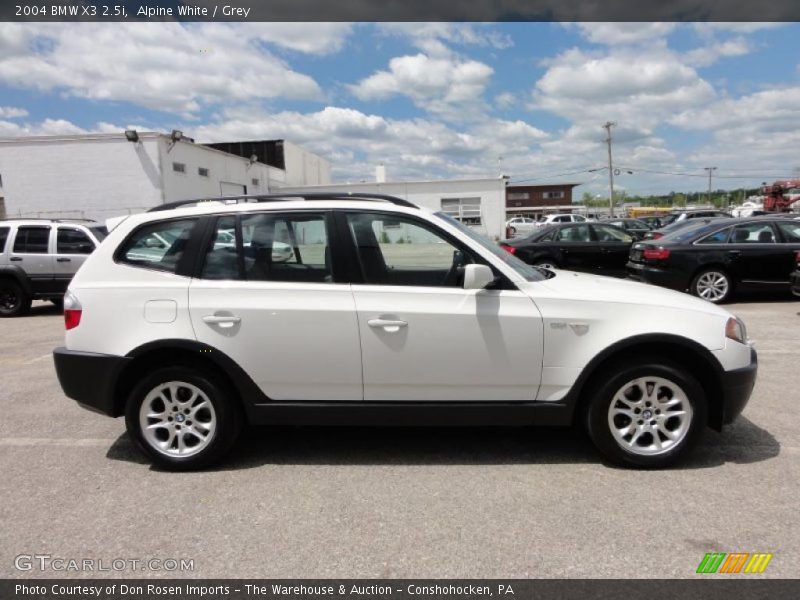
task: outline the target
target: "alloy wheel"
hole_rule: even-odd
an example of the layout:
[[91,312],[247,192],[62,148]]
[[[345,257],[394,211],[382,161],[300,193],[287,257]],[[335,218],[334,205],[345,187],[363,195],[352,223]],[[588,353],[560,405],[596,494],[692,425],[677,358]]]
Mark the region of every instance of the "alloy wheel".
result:
[[707,271],[698,278],[696,285],[697,295],[702,298],[716,303],[726,297],[729,289],[729,281],[725,274],[718,271]]
[[143,439],[154,449],[164,455],[172,457],[184,457],[197,454],[207,447],[214,437],[217,429],[217,419],[215,410],[207,395],[198,387],[190,383],[178,381],[172,381],[158,385],[148,393],[141,405],[139,413],[139,423]]
[[693,415],[693,409],[683,389],[674,382],[662,377],[639,377],[623,385],[615,394],[608,408],[608,424],[613,437],[619,446],[627,451],[640,456],[652,456],[670,451],[684,440],[691,426]]

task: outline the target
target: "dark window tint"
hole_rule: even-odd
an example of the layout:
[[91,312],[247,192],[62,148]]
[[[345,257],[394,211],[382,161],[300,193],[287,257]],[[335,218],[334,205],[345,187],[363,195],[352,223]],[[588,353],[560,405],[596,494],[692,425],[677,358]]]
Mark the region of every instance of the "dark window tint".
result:
[[620,242],[629,243],[633,241],[633,238],[625,232],[615,228],[603,225],[594,225],[593,227],[598,240],[601,242]]
[[[785,241],[795,243],[800,241],[800,222],[796,221],[790,221],[788,222],[779,222],[777,225],[781,232]],[[2,243],[0,242],[0,248],[2,248]],[[0,240],[3,238],[0,235]]]
[[164,221],[149,224],[140,228],[129,238],[120,251],[118,259],[122,262],[148,268],[171,272],[175,272],[189,239],[191,231],[198,219],[183,219],[179,220]]
[[8,227],[0,227],[0,254],[4,251],[10,228]]
[[219,218],[207,252],[201,278],[219,280],[240,279],[240,270],[236,239],[236,218],[232,216]]
[[740,225],[733,228],[733,232],[728,243],[739,244],[762,243],[775,243],[774,231],[769,223],[750,223],[752,224]]
[[220,217],[217,221],[213,236],[208,247],[201,276],[205,279],[222,280],[277,281],[310,283],[323,283],[333,281],[325,215],[308,213],[296,214],[266,213],[241,216],[240,228],[237,232],[237,217],[231,216]]
[[14,244],[13,251],[15,253],[46,254],[48,251],[48,246],[50,227],[30,226],[22,226],[18,228]]
[[97,226],[93,226],[89,227],[89,228],[98,241],[102,241],[107,237],[108,233],[106,226],[99,225]]
[[590,242],[589,226],[586,224],[569,227],[565,227],[559,230],[556,235],[556,240],[560,242]]
[[57,234],[57,254],[90,254],[95,248],[94,244],[86,234],[80,230],[74,229],[59,228]]
[[352,237],[357,249],[360,264],[365,283],[372,284],[435,287],[459,287],[462,283],[463,266],[474,261],[469,253],[455,246],[446,238],[425,225],[412,219],[375,213],[348,214],[348,221]]

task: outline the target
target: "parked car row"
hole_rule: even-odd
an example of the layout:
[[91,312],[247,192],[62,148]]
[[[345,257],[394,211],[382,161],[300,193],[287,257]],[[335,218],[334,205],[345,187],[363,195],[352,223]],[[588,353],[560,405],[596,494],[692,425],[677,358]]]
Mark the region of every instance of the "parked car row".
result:
[[771,289],[789,289],[792,280],[797,288],[798,275],[792,273],[796,268],[800,246],[800,220],[773,215],[743,219],[687,216],[673,220],[666,235],[657,239],[640,239],[634,219],[576,224],[556,225],[542,229],[527,237],[505,240],[500,243],[501,247],[529,264],[546,269],[563,269],[630,278],[682,291],[688,291],[697,296],[715,303],[726,302],[736,291],[750,288]]

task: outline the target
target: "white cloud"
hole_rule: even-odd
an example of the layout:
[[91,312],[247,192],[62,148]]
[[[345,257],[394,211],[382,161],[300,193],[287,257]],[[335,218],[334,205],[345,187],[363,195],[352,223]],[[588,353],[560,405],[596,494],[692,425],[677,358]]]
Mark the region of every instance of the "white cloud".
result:
[[[226,101],[246,101],[279,97],[297,99],[319,99],[321,90],[312,78],[292,70],[288,65],[259,46],[258,39],[247,34],[249,30],[227,25],[160,23],[113,24],[81,23],[65,27],[59,24],[31,25],[22,29],[4,24],[0,25],[0,40],[9,31],[16,40],[0,57],[0,83],[19,87],[44,91],[60,90],[68,95],[96,100],[123,100],[149,108],[191,116],[205,105]],[[23,53],[18,52],[20,34],[24,37],[27,50]]]
[[533,108],[549,111],[571,120],[574,124],[589,123],[599,125],[606,120],[617,120],[621,125],[636,129],[651,129],[677,112],[704,104],[716,96],[713,89],[693,68],[682,63],[678,56],[666,50],[658,49],[649,51],[621,49],[600,57],[588,55],[577,48],[564,53],[551,62],[547,71],[536,84],[533,99]]
[[715,63],[719,58],[746,55],[752,51],[751,44],[745,39],[740,37],[721,42],[717,42],[690,51],[685,54],[686,63],[698,67],[706,67]]
[[595,22],[589,23],[565,24],[569,27],[577,27],[588,41],[599,44],[612,45],[636,44],[646,42],[652,43],[659,42],[677,28],[675,23],[653,22],[649,23],[637,22]]
[[409,38],[412,43],[429,54],[432,48],[446,48],[443,43],[458,45],[468,45],[498,49],[505,49],[512,46],[513,42],[510,36],[496,30],[492,24],[470,23],[413,22],[403,23],[382,23],[378,25],[379,29],[389,35],[397,35]]
[[509,92],[504,92],[499,94],[494,97],[494,103],[497,108],[502,110],[506,110],[512,107],[517,104],[518,100],[517,96]]
[[467,112],[474,111],[482,102],[483,95],[494,70],[484,63],[452,57],[434,58],[421,53],[416,55],[396,57],[390,60],[388,70],[379,71],[355,84],[350,86],[351,91],[361,100],[382,100],[397,95],[407,96],[420,108],[438,114],[465,117]]
[[0,137],[42,136],[47,135],[67,135],[88,133],[86,130],[66,120],[60,119],[46,119],[39,123],[22,123],[0,120]]
[[28,111],[22,108],[6,106],[0,106],[0,119],[10,119],[24,117],[28,115]]
[[291,50],[314,55],[325,55],[340,51],[353,29],[353,25],[349,23],[323,22],[311,23],[280,22],[272,23],[262,22],[243,25],[243,30],[248,35],[267,43]]

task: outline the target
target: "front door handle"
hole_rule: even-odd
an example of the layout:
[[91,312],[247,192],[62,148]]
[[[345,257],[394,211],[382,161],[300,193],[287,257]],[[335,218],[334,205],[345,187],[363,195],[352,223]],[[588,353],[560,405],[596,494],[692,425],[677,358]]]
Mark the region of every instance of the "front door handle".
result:
[[241,322],[241,318],[237,316],[227,315],[207,315],[202,317],[202,319],[205,323],[219,326],[225,328],[234,327],[232,326]]
[[15,262],[24,260],[20,257],[18,257],[14,256],[16,257],[12,257],[8,260]]
[[398,320],[393,320],[378,318],[367,320],[368,326],[375,328],[383,328],[387,332],[397,332],[400,328],[407,327],[408,323],[406,321]]
[[730,256],[734,258],[740,256],[741,252],[742,251],[736,250],[730,250],[726,253]]
[[62,258],[56,258],[57,262],[71,262],[71,260],[70,258],[66,258],[60,257]]

